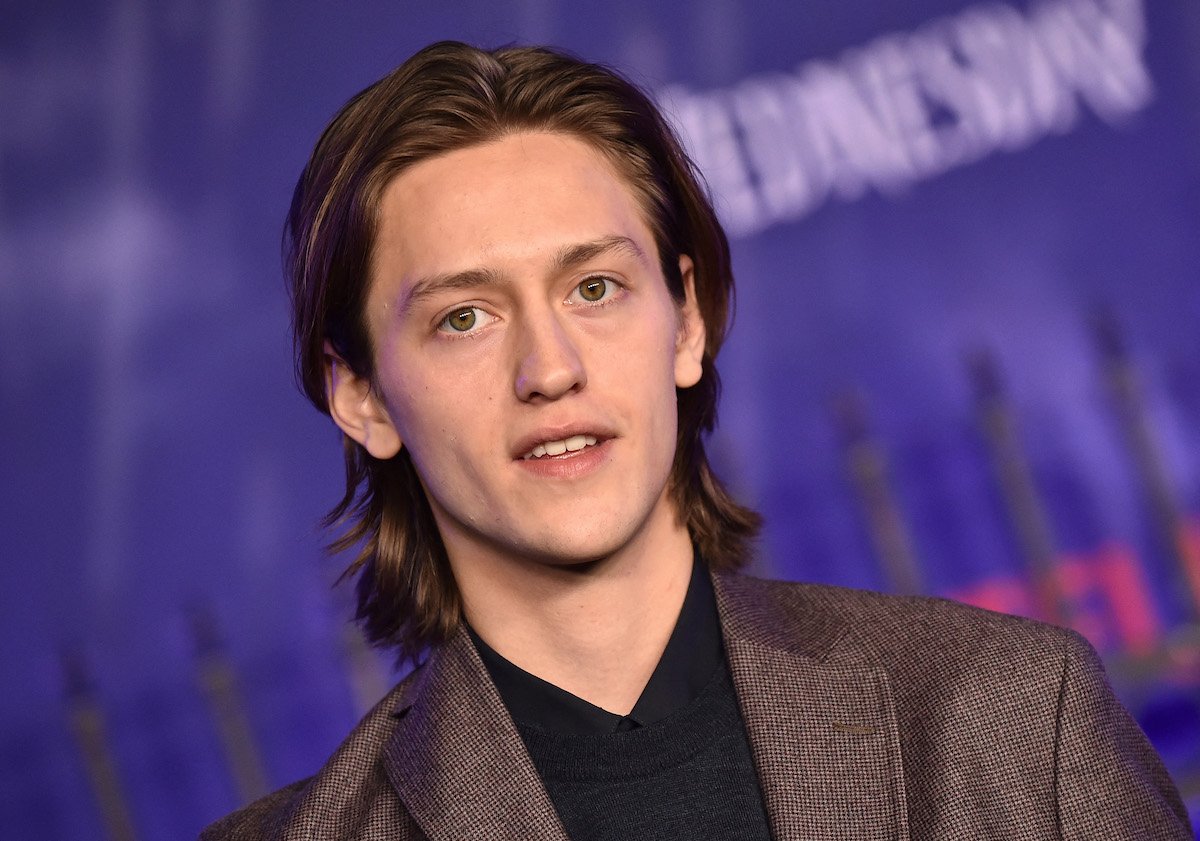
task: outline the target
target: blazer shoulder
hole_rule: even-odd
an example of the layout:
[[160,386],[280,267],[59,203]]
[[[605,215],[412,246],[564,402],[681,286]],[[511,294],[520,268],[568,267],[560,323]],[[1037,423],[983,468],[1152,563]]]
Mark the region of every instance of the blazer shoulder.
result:
[[721,587],[742,614],[754,614],[754,624],[774,624],[786,633],[795,628],[827,627],[827,635],[850,639],[871,657],[892,668],[903,669],[906,664],[946,665],[971,662],[1000,663],[1014,660],[1039,664],[1042,668],[1060,672],[1067,660],[1096,663],[1095,654],[1089,643],[1075,631],[1036,620],[995,612],[937,596],[903,596],[822,584],[760,579],[742,575],[721,576]]

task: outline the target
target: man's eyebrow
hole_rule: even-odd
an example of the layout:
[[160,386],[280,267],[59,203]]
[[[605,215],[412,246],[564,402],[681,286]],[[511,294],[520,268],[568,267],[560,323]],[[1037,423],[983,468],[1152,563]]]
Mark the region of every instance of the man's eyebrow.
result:
[[588,242],[566,246],[559,250],[554,261],[555,268],[560,271],[572,268],[604,254],[615,252],[623,252],[641,261],[645,262],[645,255],[641,248],[630,238],[622,235],[613,235]]
[[[489,268],[474,268],[456,272],[432,275],[416,281],[401,301],[400,312],[407,312],[422,300],[447,290],[463,290],[504,283],[504,278],[500,272]],[[592,241],[564,246],[555,254],[552,265],[555,271],[565,271],[604,254],[623,252],[641,261],[646,261],[644,252],[631,238],[621,235],[613,235]]]
[[455,272],[433,275],[418,280],[404,297],[400,307],[401,312],[406,312],[422,300],[441,292],[449,290],[463,290],[502,283],[503,279],[498,272],[487,268],[477,268]]

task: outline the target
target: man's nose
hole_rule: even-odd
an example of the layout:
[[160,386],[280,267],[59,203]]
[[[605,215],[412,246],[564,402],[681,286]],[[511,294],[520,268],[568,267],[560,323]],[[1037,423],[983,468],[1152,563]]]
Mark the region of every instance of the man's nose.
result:
[[557,317],[547,314],[523,324],[519,341],[515,387],[518,398],[523,401],[554,400],[583,387],[587,379],[583,361],[576,343]]

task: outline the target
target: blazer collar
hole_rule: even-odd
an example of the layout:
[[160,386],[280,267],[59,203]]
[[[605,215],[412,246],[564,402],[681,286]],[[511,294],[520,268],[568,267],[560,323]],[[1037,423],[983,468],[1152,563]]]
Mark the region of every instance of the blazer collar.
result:
[[726,652],[774,837],[779,841],[821,838],[908,839],[907,809],[895,706],[889,675],[858,642],[854,629],[829,602],[830,590],[721,575],[713,576],[725,639]]
[[568,841],[560,821],[509,714],[494,687],[463,626],[447,643],[432,652],[395,712],[401,719],[384,749],[384,765],[391,782],[408,811],[430,841],[470,838],[487,838],[502,841],[526,841],[531,838]]
[[[744,719],[774,838],[778,841],[833,837],[864,839],[908,839],[906,807],[896,715],[889,676],[857,642],[853,627],[826,603],[807,598],[803,587],[717,574],[714,584],[728,661]],[[408,686],[397,708],[398,723],[384,750],[385,769],[403,804],[431,841],[479,837],[515,841],[532,838],[569,841],[511,718],[463,627],[445,644],[436,649]]]

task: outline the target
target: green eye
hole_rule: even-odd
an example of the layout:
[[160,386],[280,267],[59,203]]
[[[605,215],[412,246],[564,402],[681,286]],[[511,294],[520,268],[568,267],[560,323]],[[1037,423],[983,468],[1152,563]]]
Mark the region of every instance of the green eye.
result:
[[474,327],[476,322],[476,312],[474,308],[467,308],[449,314],[443,323],[452,330],[460,332],[468,331]]
[[578,287],[581,296],[585,301],[592,302],[597,302],[604,298],[607,292],[607,281],[602,278],[591,278],[582,282]]

